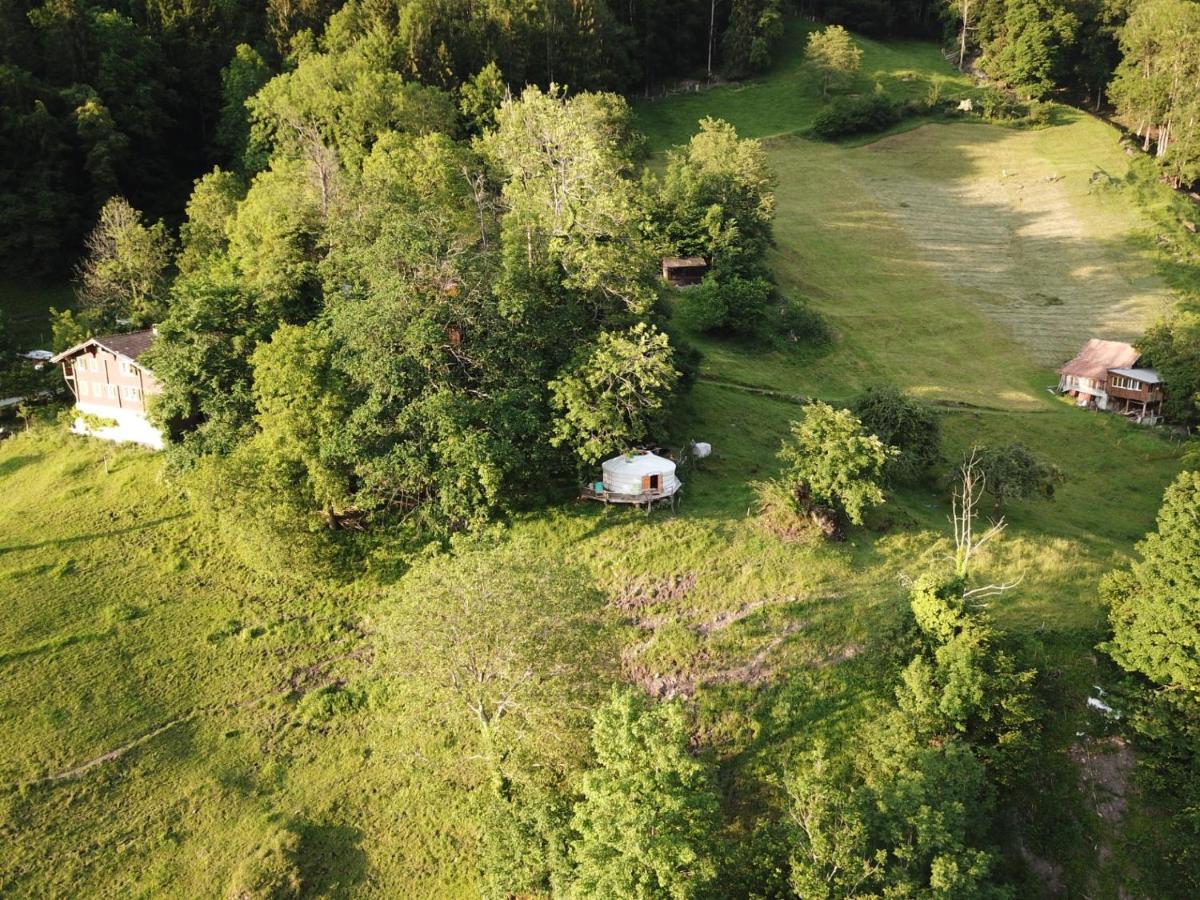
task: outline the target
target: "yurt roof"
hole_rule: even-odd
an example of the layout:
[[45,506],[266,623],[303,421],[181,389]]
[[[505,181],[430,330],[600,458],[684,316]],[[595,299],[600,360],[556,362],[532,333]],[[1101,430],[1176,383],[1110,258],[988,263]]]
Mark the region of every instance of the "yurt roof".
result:
[[650,452],[629,456],[618,456],[603,462],[603,469],[610,472],[634,475],[643,475],[667,472],[673,472],[676,467],[674,462]]

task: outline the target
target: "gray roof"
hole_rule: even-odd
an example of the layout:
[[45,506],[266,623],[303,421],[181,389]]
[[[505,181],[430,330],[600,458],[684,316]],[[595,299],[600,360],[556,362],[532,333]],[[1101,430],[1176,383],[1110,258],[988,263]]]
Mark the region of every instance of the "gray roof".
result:
[[1147,368],[1113,368],[1109,370],[1110,374],[1114,374],[1128,377],[1143,383],[1152,384],[1158,384],[1163,382],[1156,370]]

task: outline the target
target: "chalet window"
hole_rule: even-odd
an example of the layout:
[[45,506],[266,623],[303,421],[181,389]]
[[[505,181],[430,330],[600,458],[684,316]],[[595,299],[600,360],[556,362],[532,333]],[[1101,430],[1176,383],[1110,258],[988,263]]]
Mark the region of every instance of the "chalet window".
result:
[[1142,389],[1141,383],[1131,378],[1124,376],[1113,376],[1112,382],[1115,388],[1137,391]]
[[121,389],[122,397],[127,400],[131,401],[135,401],[139,400],[139,389],[134,386],[122,386]]
[[137,368],[129,360],[122,359],[119,363],[120,372],[124,375],[133,377],[137,377]]
[[117,399],[117,385],[112,384],[105,385],[107,391],[107,395],[109,399]]
[[80,380],[78,384],[79,394],[81,397],[89,395],[89,382]]

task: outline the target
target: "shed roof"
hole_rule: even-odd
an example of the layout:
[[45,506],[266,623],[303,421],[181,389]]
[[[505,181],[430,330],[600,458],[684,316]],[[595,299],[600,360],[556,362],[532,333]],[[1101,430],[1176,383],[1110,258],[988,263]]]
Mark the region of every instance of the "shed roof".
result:
[[1163,382],[1157,371],[1149,368],[1111,368],[1110,373],[1130,378],[1146,384],[1158,384]]
[[1096,339],[1091,339],[1083,347],[1076,357],[1059,369],[1059,374],[1103,380],[1110,369],[1130,367],[1136,363],[1139,356],[1138,351],[1128,343]]
[[55,356],[52,361],[56,363],[74,356],[93,345],[98,345],[116,354],[136,360],[152,346],[157,336],[155,328],[150,328],[132,332],[90,338]]
[[705,259],[701,257],[663,257],[662,264],[667,269],[676,268],[707,267],[707,263]]

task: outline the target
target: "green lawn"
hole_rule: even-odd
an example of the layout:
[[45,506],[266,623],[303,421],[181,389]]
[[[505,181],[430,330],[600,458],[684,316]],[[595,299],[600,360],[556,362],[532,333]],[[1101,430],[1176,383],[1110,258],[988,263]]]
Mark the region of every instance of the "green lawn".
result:
[[[727,116],[745,134],[765,137],[781,185],[773,267],[784,290],[806,298],[828,317],[838,337],[828,353],[769,351],[707,341],[700,379],[673,425],[674,437],[713,442],[714,456],[683,472],[685,497],[676,515],[572,503],[518,516],[494,537],[540,565],[570,565],[617,648],[600,645],[591,673],[597,688],[622,678],[693,695],[698,737],[719,759],[731,826],[780,801],[780,777],[791,753],[817,740],[852,741],[867,698],[887,690],[888,632],[904,607],[908,581],[948,552],[948,478],[953,462],[974,444],[1019,438],[1069,474],[1054,501],[1013,504],[1009,532],[982,560],[981,578],[1024,576],[1021,586],[992,605],[1000,625],[1035,640],[1055,685],[1053,733],[1066,745],[1086,724],[1081,695],[1099,672],[1092,650],[1103,622],[1095,585],[1152,524],[1162,490],[1179,469],[1180,447],[1160,434],[1070,408],[1047,393],[1053,363],[1089,335],[1132,335],[1169,297],[1133,238],[1145,227],[1130,195],[1088,191],[1092,170],[1125,171],[1111,128],[1077,115],[1039,133],[969,123],[930,125],[851,149],[798,138],[820,103],[798,67],[805,26],[792,25],[784,61],[763,81],[638,105],[639,122],[658,148],[687,138],[701,115]],[[412,605],[404,573],[425,550],[381,541],[345,579],[248,571],[228,536],[215,532],[164,477],[159,457],[68,437],[49,422],[0,446],[0,593],[5,602],[0,647],[0,893],[195,897],[219,895],[270,813],[300,823],[307,893],[322,896],[473,896],[472,791],[483,777],[470,729],[451,711],[422,704],[421,660],[396,660],[384,622]],[[787,544],[757,525],[749,482],[769,477],[799,394],[839,400],[884,379],[937,402],[945,414],[945,465],[929,486],[903,491],[841,546],[809,539]],[[922,93],[931,79],[962,86],[933,45],[865,43],[867,79]],[[1087,827],[1054,835],[1019,835],[1034,852],[1057,854],[1081,894],[1088,881]],[[615,607],[620,598],[638,597],[636,615]],[[95,761],[76,777],[47,780]]]

